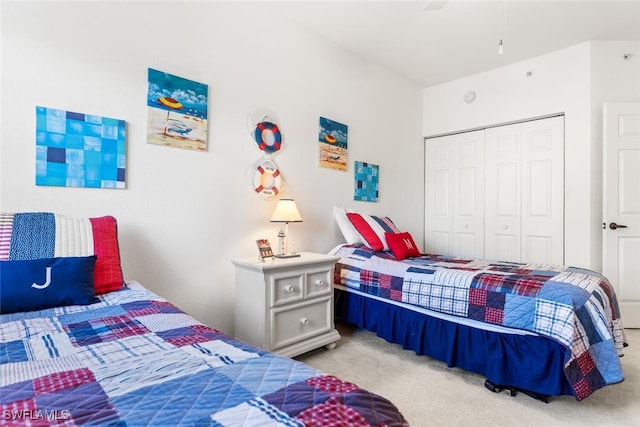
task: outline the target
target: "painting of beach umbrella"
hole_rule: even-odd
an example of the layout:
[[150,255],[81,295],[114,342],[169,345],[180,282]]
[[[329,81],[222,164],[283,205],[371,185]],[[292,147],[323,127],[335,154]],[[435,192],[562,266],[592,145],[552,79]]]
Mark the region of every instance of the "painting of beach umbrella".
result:
[[207,147],[208,113],[208,85],[161,71],[149,68],[148,75],[147,110],[148,114],[147,127],[147,143],[200,151],[206,151]]
[[348,148],[348,126],[343,124],[320,116],[319,125],[319,132],[318,136],[319,146],[319,166],[326,168],[347,171]]
[[161,97],[157,99],[158,103],[167,107],[168,108],[167,113],[164,131],[164,134],[167,135],[167,131],[169,116],[171,109],[175,110],[179,110],[183,108],[183,105],[177,100],[173,98],[169,97]]

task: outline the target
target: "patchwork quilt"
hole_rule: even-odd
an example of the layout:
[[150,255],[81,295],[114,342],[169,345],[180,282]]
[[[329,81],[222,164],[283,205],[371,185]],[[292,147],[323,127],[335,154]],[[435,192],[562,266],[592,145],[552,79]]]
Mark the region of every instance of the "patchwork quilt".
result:
[[606,278],[595,272],[583,269],[553,265],[527,264],[456,258],[434,255],[428,255],[397,261],[391,252],[377,252],[362,245],[345,245],[338,248],[334,254],[342,257],[335,268],[335,282],[372,295],[482,322],[530,331],[557,341],[566,348],[565,373],[577,399],[581,400],[603,386],[620,382],[624,379],[619,357],[625,344],[623,326],[614,290]]
[[406,426],[407,422],[392,403],[353,384],[322,373],[303,363],[255,348],[200,323],[135,282],[121,290],[100,295],[100,303],[84,306],[70,306],[0,316],[0,425],[21,425],[202,426]]

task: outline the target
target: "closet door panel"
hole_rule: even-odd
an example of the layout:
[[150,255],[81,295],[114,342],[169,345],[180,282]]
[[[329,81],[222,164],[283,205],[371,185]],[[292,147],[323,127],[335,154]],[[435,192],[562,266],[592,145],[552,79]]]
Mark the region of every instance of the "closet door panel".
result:
[[522,123],[523,146],[522,159],[523,170],[522,203],[522,261],[541,263],[564,264],[564,238],[563,234],[564,210],[564,117],[555,117],[547,119]]
[[449,200],[451,196],[451,179],[449,170],[434,170],[433,175],[434,185],[432,189],[433,193],[433,203],[431,206],[433,210],[433,215],[445,220],[451,215],[451,205]]
[[451,223],[452,213],[452,197],[453,186],[452,171],[454,146],[446,136],[426,143],[425,158],[426,171],[425,176],[425,252],[449,254],[453,252],[452,244],[453,240]]
[[546,264],[562,264],[557,262],[553,261],[552,238],[548,236],[542,236],[528,235],[523,238],[523,244],[524,248],[523,251],[528,257],[525,261],[530,262]]
[[478,164],[471,166],[465,163],[465,167],[460,167],[457,169],[456,190],[456,202],[454,205],[454,210],[455,214],[453,219],[454,241],[453,240],[455,253],[462,257],[469,258],[477,257],[484,253],[484,249],[483,236],[484,232],[483,191],[479,190],[483,187],[482,180],[482,167]]
[[457,135],[455,139],[456,153],[456,161],[454,167],[454,174],[455,196],[453,208],[453,254],[467,258],[477,258],[483,256],[484,248],[484,135],[482,131],[476,131]]
[[484,257],[488,259],[518,262],[521,257],[521,225],[520,221],[521,213],[521,124],[493,128],[485,130],[485,183],[486,187],[485,196],[485,244]]
[[486,259],[497,261],[505,261],[518,262],[521,260],[516,259],[516,255],[520,253],[520,236],[513,233],[509,233],[507,229],[504,233],[496,233],[493,237],[492,253],[484,255]]
[[490,173],[495,173],[495,180],[491,183],[493,184],[487,197],[495,200],[495,212],[493,212],[493,206],[489,209],[499,217],[515,219],[519,216],[520,207],[520,191],[518,187],[520,171],[520,165],[515,162],[512,163],[504,163],[495,165],[495,170]]
[[451,233],[448,231],[441,232],[439,231],[431,231],[428,236],[429,238],[428,243],[426,243],[425,251],[428,253],[439,254],[447,254],[452,255],[451,244]]
[[426,169],[425,198],[426,209],[425,220],[425,248],[427,252],[468,257],[482,257],[484,249],[484,208],[484,180],[483,131],[467,133],[436,138],[426,141],[425,160]]

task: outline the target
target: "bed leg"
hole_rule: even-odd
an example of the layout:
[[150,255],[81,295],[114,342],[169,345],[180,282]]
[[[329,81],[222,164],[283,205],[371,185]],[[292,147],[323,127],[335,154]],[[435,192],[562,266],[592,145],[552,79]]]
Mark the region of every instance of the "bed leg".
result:
[[549,403],[550,396],[538,393],[522,390],[521,390],[523,393],[537,400],[539,400],[545,403]]
[[498,393],[504,390],[506,394],[512,397],[516,396],[519,391],[537,400],[539,400],[545,403],[549,403],[550,396],[525,390],[520,389],[513,387],[508,386],[498,385],[492,382],[487,379],[484,384],[487,389],[495,393]]
[[484,385],[487,389],[495,393],[502,391],[502,388],[498,386],[492,382],[487,379],[486,381],[485,379]]

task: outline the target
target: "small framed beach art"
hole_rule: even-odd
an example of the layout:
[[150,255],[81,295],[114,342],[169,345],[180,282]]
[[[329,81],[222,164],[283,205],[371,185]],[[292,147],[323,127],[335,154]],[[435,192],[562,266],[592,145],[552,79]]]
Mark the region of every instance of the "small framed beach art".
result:
[[147,133],[147,143],[200,151],[207,151],[208,103],[208,85],[149,68],[148,73],[148,82],[147,105],[148,112]]
[[319,132],[318,136],[319,150],[319,164],[321,167],[338,170],[347,170],[348,150],[347,152],[348,138],[348,126],[338,122],[322,117],[319,118]]

